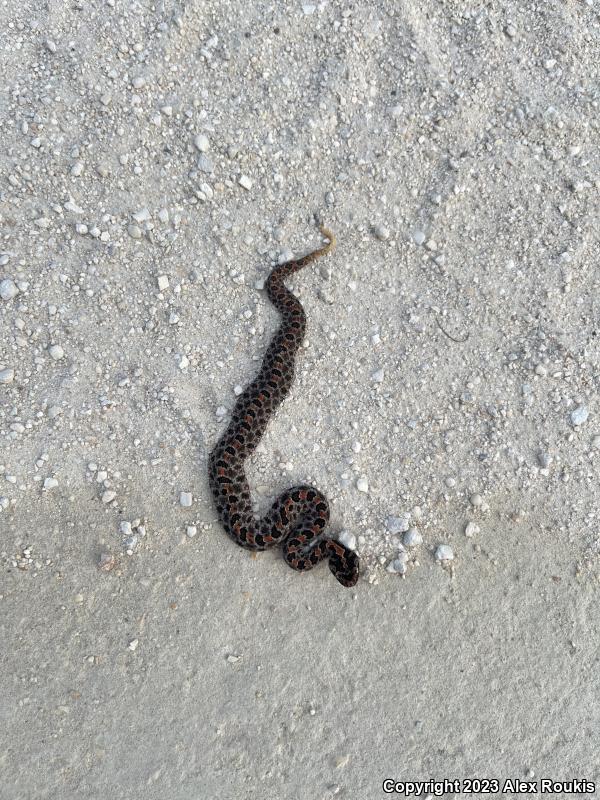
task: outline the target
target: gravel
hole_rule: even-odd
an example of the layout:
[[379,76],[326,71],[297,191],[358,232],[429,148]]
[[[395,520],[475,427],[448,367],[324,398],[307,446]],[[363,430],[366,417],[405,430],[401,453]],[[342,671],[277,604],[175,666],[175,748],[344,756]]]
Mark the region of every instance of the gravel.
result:
[[7,278],[0,281],[0,298],[5,301],[11,300],[16,297],[19,291],[18,287],[12,279]]
[[476,523],[471,521],[466,524],[464,531],[465,535],[469,538],[473,538],[475,536],[480,533],[480,527]]
[[[0,757],[4,793],[11,798],[144,793],[163,797],[277,795],[370,797],[384,776],[471,775],[474,763],[499,776],[524,763],[523,746],[536,755],[536,773],[584,774],[593,760],[588,738],[576,730],[599,727],[589,674],[598,635],[594,603],[600,571],[600,431],[596,421],[598,336],[598,2],[488,3],[370,0],[357,3],[155,2],[53,3],[7,0],[3,5],[0,215],[0,590],[4,685]],[[294,385],[247,466],[252,499],[260,515],[287,486],[310,483],[324,492],[331,506],[330,534],[359,550],[363,577],[351,591],[338,586],[324,563],[302,576],[287,568],[277,547],[252,557],[220,529],[207,480],[207,458],[240,392],[253,378],[278,322],[264,289],[270,266],[319,245],[321,221],[337,234],[337,250],[288,281],[307,311],[307,338],[298,355]],[[252,721],[242,738],[233,732],[241,717]],[[437,558],[440,539],[457,557]],[[381,700],[406,714],[381,714]]]
[[385,525],[388,532],[394,535],[408,531],[410,526],[410,513],[403,513],[401,516],[395,516],[391,515],[387,517]]
[[415,528],[411,528],[404,533],[403,540],[404,545],[408,547],[414,547],[418,546],[423,543],[423,538],[420,532]]
[[369,485],[368,480],[364,477],[359,477],[356,482],[356,487],[359,492],[365,493],[365,494],[369,492]]
[[50,346],[48,351],[50,355],[53,360],[59,360],[63,358],[65,354],[63,348],[59,345],[55,344]]
[[198,134],[194,139],[194,143],[197,149],[202,153],[206,153],[210,148],[210,144],[209,140],[207,136],[203,134]]
[[193,497],[191,492],[182,491],[179,496],[179,500],[181,507],[187,508],[191,507],[193,502]]
[[435,552],[435,556],[436,560],[444,562],[445,561],[452,561],[454,558],[454,553],[452,547],[446,544],[442,544],[437,547]]
[[580,426],[587,422],[589,415],[589,411],[585,405],[579,405],[574,409],[573,409],[570,415],[571,422],[575,426]]

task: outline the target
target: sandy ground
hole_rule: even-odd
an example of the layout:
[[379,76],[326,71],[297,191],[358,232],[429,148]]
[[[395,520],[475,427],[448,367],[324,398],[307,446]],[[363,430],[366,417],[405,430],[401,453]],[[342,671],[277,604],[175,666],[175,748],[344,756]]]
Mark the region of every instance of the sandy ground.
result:
[[[0,794],[2,800],[98,798],[282,798],[383,798],[383,782],[452,778],[600,780],[598,484],[600,476],[598,262],[600,4],[595,0],[449,2],[441,0],[281,3],[259,0],[3,2],[0,31]],[[216,522],[205,465],[240,388],[253,376],[278,320],[261,286],[273,263],[318,246],[318,220],[337,232],[337,251],[291,282],[308,314],[309,331],[293,390],[247,468],[259,509],[293,483],[312,481],[331,499],[334,531],[357,543],[363,575],[353,590],[342,589],[323,565],[310,574],[294,574],[275,551],[252,557],[229,540]]]

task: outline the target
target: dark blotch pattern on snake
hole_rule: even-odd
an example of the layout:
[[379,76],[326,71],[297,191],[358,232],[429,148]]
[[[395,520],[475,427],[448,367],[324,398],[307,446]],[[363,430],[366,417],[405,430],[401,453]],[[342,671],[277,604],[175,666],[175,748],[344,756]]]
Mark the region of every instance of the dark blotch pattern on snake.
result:
[[284,280],[330,250],[334,245],[334,237],[325,229],[321,229],[329,244],[301,258],[276,266],[270,274],[266,284],[268,296],[281,315],[282,322],[265,355],[258,375],[237,399],[229,425],[209,457],[209,480],[220,520],[225,530],[236,543],[248,549],[261,550],[281,544],[285,561],[295,570],[309,570],[324,559],[328,559],[329,567],[336,579],[346,587],[354,587],[359,575],[359,560],[355,552],[324,534],[330,515],[328,501],[318,489],[306,485],[296,486],[284,492],[262,518],[257,518],[252,510],[249,486],[244,471],[244,462],[257,446],[273,413],[289,393],[294,377],[296,355],[304,337],[306,325],[305,311],[299,301],[284,285]]

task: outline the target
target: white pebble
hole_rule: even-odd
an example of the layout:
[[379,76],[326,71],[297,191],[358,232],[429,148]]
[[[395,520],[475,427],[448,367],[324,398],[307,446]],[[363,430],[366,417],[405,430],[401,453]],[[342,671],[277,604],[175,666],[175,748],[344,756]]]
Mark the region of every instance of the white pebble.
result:
[[470,496],[470,503],[475,507],[481,507],[483,503],[483,500],[480,494],[475,493]]
[[188,492],[184,492],[180,492],[180,496],[179,500],[182,507],[191,507],[193,500],[192,493]]
[[395,559],[391,561],[388,565],[386,569],[387,572],[393,574],[405,574],[407,567],[408,558],[408,554],[404,551],[400,551]]
[[137,223],[141,224],[149,220],[151,216],[149,210],[145,207],[134,213],[132,215],[134,219]]
[[0,370],[0,384],[8,384],[13,382],[14,376],[14,370],[11,368],[7,368]]
[[423,539],[421,534],[418,529],[413,527],[406,531],[404,535],[403,540],[404,545],[410,547],[414,547],[422,544]]
[[120,522],[119,528],[121,533],[125,536],[130,536],[132,533],[132,527],[131,522],[125,520]]
[[66,211],[77,214],[82,214],[84,210],[74,202],[72,198],[66,202],[65,201],[64,207]]
[[448,545],[439,545],[436,549],[435,556],[436,560],[441,561],[450,561],[454,559],[453,549]]
[[61,360],[64,356],[64,352],[63,348],[59,345],[51,345],[48,351],[50,355],[53,360]]
[[178,364],[179,369],[183,370],[186,369],[189,365],[189,360],[186,355],[181,355],[179,359]]
[[166,290],[169,286],[169,279],[166,275],[162,275],[158,277],[157,282],[159,290],[162,291]]
[[116,496],[116,492],[112,490],[107,490],[102,494],[101,499],[103,503],[107,504],[114,500]]
[[241,175],[238,181],[239,185],[241,185],[244,189],[249,190],[252,188],[252,181],[249,177],[245,175]]
[[403,533],[409,530],[410,524],[410,513],[404,513],[399,516],[393,516],[391,515],[387,517],[385,525],[390,534],[394,534]]
[[367,480],[364,476],[359,478],[356,482],[356,487],[359,491],[364,493],[368,493],[369,489],[369,485]]
[[3,300],[7,301],[13,299],[17,295],[19,291],[17,286],[13,280],[9,278],[0,281],[0,296]]
[[388,228],[382,225],[375,225],[373,228],[373,232],[376,238],[382,241],[387,241],[390,236],[390,232]]
[[139,639],[134,639],[129,642],[128,647],[129,650],[134,651],[137,649],[139,643]]
[[189,538],[192,538],[196,536],[197,532],[197,527],[192,525],[186,527],[186,533]]
[[203,134],[198,134],[194,140],[195,147],[201,152],[206,152],[209,150],[210,144],[209,140],[207,136]]
[[49,490],[54,488],[58,486],[58,480],[53,477],[49,477],[44,480],[44,482],[43,486],[45,490]]
[[355,535],[349,531],[344,529],[339,533],[337,538],[340,543],[344,545],[351,550],[355,552],[357,544]]
[[373,381],[379,383],[383,382],[384,378],[384,370],[380,369],[374,372],[373,372],[371,377]]
[[391,574],[398,574],[402,575],[406,573],[406,563],[399,560],[399,559],[395,559],[390,562],[386,568],[386,571]]
[[127,229],[129,234],[131,238],[136,239],[141,239],[142,235],[142,229],[136,224],[132,223],[129,224]]
[[538,463],[542,469],[546,469],[547,470],[550,466],[552,462],[552,458],[548,452],[540,450],[536,453],[538,462]]
[[475,522],[470,522],[466,524],[464,532],[467,537],[472,538],[480,532],[480,528]]
[[420,230],[415,230],[412,234],[413,241],[418,245],[422,245],[425,241],[426,240],[426,236],[424,232]]
[[212,199],[214,195],[214,191],[210,185],[204,182],[199,185],[198,198],[204,201]]
[[585,405],[579,405],[571,412],[570,417],[571,421],[574,426],[579,426],[585,423],[589,416],[589,411]]

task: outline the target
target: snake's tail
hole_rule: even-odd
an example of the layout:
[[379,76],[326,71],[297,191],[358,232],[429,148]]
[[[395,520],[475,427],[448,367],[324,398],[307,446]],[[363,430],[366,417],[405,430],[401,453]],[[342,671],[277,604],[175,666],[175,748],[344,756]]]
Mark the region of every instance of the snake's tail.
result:
[[293,260],[281,266],[285,270],[285,274],[292,274],[302,269],[312,262],[328,253],[335,247],[336,241],[334,234],[328,229],[324,227],[320,227],[321,234],[329,240],[327,244],[313,251],[298,259]]
[[316,251],[319,255],[324,255],[329,252],[333,250],[336,246],[336,238],[334,233],[324,226],[320,226],[319,230],[324,237],[328,239],[328,243],[323,247]]
[[336,239],[334,234],[328,228],[321,226],[319,229],[322,235],[329,240],[325,245],[309,253],[300,260],[305,264],[317,259],[325,255],[334,249],[336,245]]

